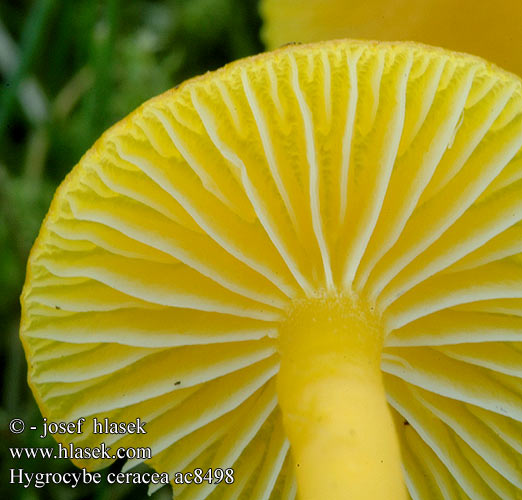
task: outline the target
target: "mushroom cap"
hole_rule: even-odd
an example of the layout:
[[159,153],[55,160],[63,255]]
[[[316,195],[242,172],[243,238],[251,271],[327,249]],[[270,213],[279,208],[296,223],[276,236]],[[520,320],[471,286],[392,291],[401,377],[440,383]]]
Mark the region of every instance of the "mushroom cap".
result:
[[[29,382],[43,415],[52,422],[88,418],[81,435],[55,435],[59,441],[80,446],[151,447],[152,459],[145,461],[160,472],[234,467],[236,481],[230,485],[173,485],[180,498],[295,498],[296,490],[288,443],[282,425],[275,384],[279,363],[277,328],[294,303],[354,293],[370,302],[386,329],[381,366],[402,449],[407,486],[413,499],[520,498],[522,489],[522,91],[519,79],[477,58],[410,43],[370,43],[343,40],[285,48],[236,62],[190,81],[151,100],[107,131],[83,157],[58,189],[30,256],[23,293],[21,335],[29,366]],[[121,422],[146,421],[147,434],[107,435],[92,433],[92,418]],[[77,466],[100,469],[114,460],[75,459]],[[142,460],[129,459],[125,471]]]
[[301,0],[298,5],[294,0],[261,0],[261,13],[264,20],[262,36],[268,48],[274,48],[290,42],[312,42],[340,38],[380,40],[398,40],[415,41],[481,56],[522,76],[522,37],[520,31],[522,16],[522,2],[514,0],[404,0]]

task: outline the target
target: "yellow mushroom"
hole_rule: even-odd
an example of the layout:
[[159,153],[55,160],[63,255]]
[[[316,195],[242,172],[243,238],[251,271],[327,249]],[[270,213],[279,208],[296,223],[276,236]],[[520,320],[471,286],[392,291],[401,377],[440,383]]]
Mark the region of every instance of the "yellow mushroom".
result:
[[[521,81],[478,58],[408,43],[376,43],[336,41],[285,48],[246,59],[192,80],[148,102],[104,134],[68,176],[58,190],[30,257],[24,291],[21,333],[29,365],[29,382],[44,416],[50,421],[86,420],[82,434],[56,434],[58,441],[81,447],[150,447],[153,458],[144,460],[158,472],[167,472],[180,499],[243,499],[358,500],[413,499],[516,499],[522,497],[522,95]],[[176,472],[233,467],[234,484],[176,484]],[[94,417],[100,422],[146,422],[146,434],[98,434],[91,431]],[[114,460],[75,456],[75,464],[96,471]],[[130,472],[145,457],[130,457],[123,470]]]
[[275,48],[290,42],[312,42],[340,38],[416,41],[480,56],[522,76],[522,36],[520,27],[522,22],[522,2],[518,0],[304,0],[262,0],[260,8],[264,22],[262,36],[268,48]]

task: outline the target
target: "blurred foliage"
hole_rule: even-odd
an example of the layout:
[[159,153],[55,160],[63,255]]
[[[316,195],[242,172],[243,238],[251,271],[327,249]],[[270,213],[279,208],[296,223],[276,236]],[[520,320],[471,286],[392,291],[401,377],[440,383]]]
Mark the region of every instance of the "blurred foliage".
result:
[[[1,450],[3,478],[0,484],[0,498],[29,500],[36,499],[117,499],[146,497],[146,487],[107,486],[104,482],[98,486],[83,486],[73,489],[65,485],[51,485],[39,490],[9,484],[9,468],[22,468],[27,472],[60,472],[75,470],[67,460],[12,460],[7,447],[53,446],[52,438],[42,441],[34,431],[16,435],[8,431],[7,424],[13,417],[23,418],[27,425],[41,425],[41,417],[26,382],[26,364],[18,336],[19,296],[23,282],[27,256],[57,185],[103,131],[149,98],[194,75],[217,68],[232,60],[261,51],[257,0],[172,0],[168,1],[78,0],[0,1],[0,320],[3,327],[0,352],[2,399],[0,413],[1,435],[4,445]],[[171,498],[168,489],[162,488],[153,498]],[[110,470],[119,470],[121,464],[115,463]]]

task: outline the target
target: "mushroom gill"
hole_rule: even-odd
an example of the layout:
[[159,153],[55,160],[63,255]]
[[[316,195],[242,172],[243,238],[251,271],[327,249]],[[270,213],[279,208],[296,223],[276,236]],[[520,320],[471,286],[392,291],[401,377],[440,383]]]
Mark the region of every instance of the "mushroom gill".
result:
[[[235,468],[233,484],[172,485],[178,499],[287,499],[315,500],[407,498],[404,483],[412,499],[516,499],[522,497],[522,96],[520,80],[476,58],[414,44],[339,41],[285,48],[243,60],[190,81],[148,102],[105,133],[70,173],[57,192],[30,257],[24,291],[21,335],[29,365],[29,382],[44,416],[57,422],[87,417],[84,434],[56,438],[79,446],[150,447],[154,456],[146,463],[168,475],[197,468]],[[105,436],[90,432],[92,418],[116,421],[145,420],[147,433]],[[74,460],[90,470],[102,468],[114,460]],[[130,470],[141,461],[131,458],[123,469]]]

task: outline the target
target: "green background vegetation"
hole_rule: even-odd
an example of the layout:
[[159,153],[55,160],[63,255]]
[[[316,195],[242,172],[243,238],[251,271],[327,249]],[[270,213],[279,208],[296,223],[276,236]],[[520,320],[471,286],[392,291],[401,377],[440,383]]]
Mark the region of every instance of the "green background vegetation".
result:
[[[257,0],[172,0],[168,1],[80,0],[50,0],[18,1],[0,1],[0,324],[2,328],[0,354],[2,401],[0,410],[1,462],[0,499],[50,499],[54,500],[146,498],[146,486],[108,486],[104,480],[99,486],[79,486],[75,490],[65,485],[52,485],[38,489],[9,485],[9,468],[22,468],[27,472],[61,472],[77,470],[66,460],[12,460],[8,447],[54,446],[53,438],[40,440],[35,430],[16,435],[9,433],[8,422],[13,418],[23,418],[27,425],[41,425],[41,416],[26,382],[26,363],[18,336],[20,292],[23,284],[27,257],[56,187],[101,133],[147,99],[194,75],[217,68],[232,60],[262,51]],[[170,498],[169,488],[164,488],[151,497],[156,500]],[[110,470],[119,471],[122,463],[115,463]]]

